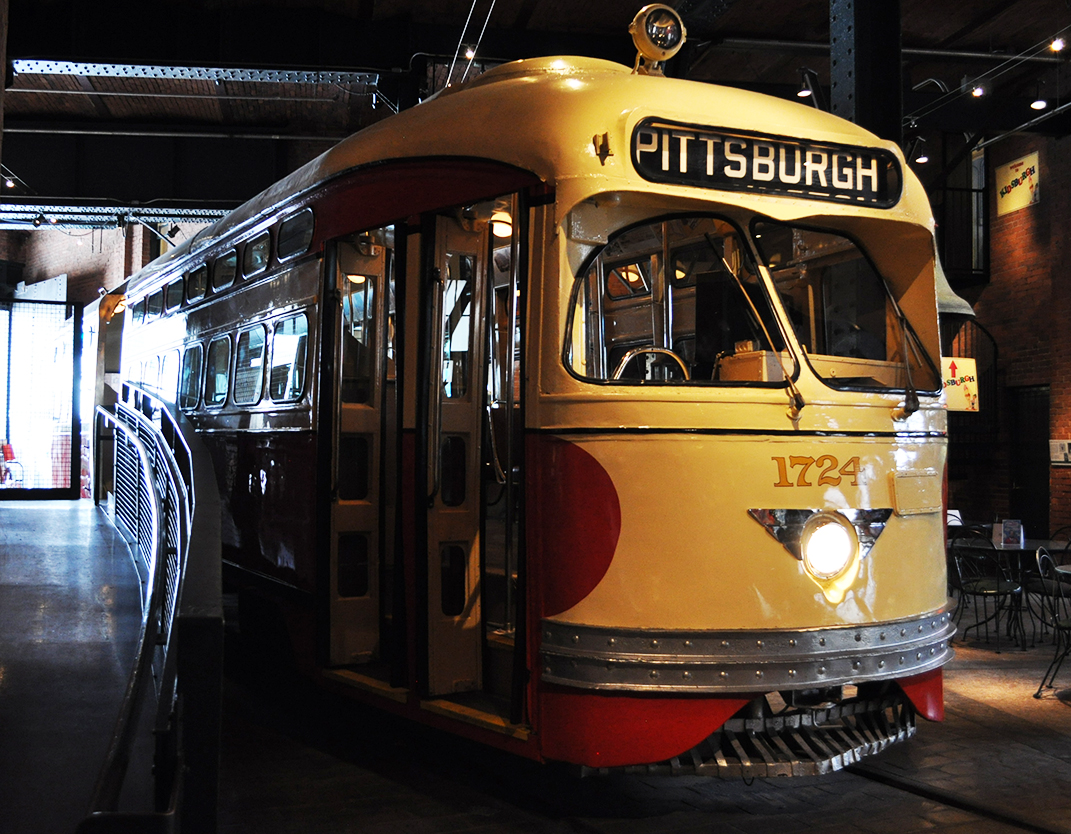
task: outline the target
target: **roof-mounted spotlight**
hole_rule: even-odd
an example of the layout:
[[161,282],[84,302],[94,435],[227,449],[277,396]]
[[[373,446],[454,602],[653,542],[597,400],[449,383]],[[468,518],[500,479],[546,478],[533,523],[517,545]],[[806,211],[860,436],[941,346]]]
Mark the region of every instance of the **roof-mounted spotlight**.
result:
[[686,30],[680,17],[675,10],[663,4],[652,4],[642,7],[628,28],[638,52],[634,73],[653,75],[662,75],[662,63],[675,55],[684,44],[686,37]]

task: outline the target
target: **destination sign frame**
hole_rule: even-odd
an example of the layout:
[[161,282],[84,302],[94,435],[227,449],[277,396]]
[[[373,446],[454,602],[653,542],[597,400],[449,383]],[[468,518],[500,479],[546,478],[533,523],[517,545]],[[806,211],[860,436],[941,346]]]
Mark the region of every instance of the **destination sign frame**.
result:
[[631,158],[637,173],[646,180],[659,183],[733,191],[747,191],[780,196],[829,201],[880,208],[891,208],[899,201],[903,186],[903,173],[898,159],[892,152],[881,148],[810,141],[746,131],[728,130],[649,117],[638,123],[631,135]]

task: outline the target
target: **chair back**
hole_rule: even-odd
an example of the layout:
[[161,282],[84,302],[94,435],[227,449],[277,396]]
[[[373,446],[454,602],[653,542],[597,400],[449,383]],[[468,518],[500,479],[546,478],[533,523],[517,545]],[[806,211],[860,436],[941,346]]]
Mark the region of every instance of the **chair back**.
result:
[[1014,593],[1017,589],[1006,567],[1002,563],[992,541],[986,538],[974,537],[968,540],[956,539],[949,547],[949,555],[954,576],[952,583],[955,590],[968,594],[991,595]]
[[1036,552],[1037,569],[1041,580],[1040,587],[1043,591],[1042,596],[1043,604],[1042,608],[1044,621],[1051,627],[1056,628],[1071,626],[1071,592],[1066,583],[1071,580],[1071,576],[1063,577],[1056,569],[1058,564],[1046,548],[1042,547]]

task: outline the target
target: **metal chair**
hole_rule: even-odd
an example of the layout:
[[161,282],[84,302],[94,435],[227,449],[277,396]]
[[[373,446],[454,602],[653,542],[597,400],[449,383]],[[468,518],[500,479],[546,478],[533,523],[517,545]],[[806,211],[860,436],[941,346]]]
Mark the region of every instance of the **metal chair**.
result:
[[[1013,634],[1017,629],[1025,642],[1021,619],[1022,586],[1011,578],[1005,566],[1001,564],[997,553],[990,540],[978,538],[967,543],[958,539],[949,546],[950,577],[954,590],[959,594],[959,603],[956,617],[958,627],[965,611],[968,598],[973,604],[975,621],[961,631],[965,641],[968,631],[985,626],[985,640],[989,643],[989,623],[993,622],[996,635],[996,651],[1000,653],[1000,615],[1006,610],[1012,615],[1008,622],[1009,632]],[[990,614],[990,602],[993,608]]]
[[1046,548],[1039,548],[1036,555],[1037,569],[1045,592],[1042,596],[1044,622],[1053,630],[1055,647],[1054,656],[1033,697],[1040,698],[1042,691],[1047,687],[1052,687],[1056,676],[1064,660],[1071,651],[1071,590],[1056,572],[1056,563]]

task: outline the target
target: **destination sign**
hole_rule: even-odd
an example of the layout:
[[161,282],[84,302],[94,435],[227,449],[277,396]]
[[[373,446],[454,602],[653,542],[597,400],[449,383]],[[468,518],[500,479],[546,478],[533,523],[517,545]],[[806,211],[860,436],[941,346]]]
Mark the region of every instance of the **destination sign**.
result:
[[820,200],[834,200],[885,208],[893,206],[900,197],[902,182],[899,161],[890,151],[877,148],[803,141],[740,131],[725,131],[649,118],[637,125],[632,134],[631,151],[634,166],[642,177],[653,182],[738,191],[747,191]]

